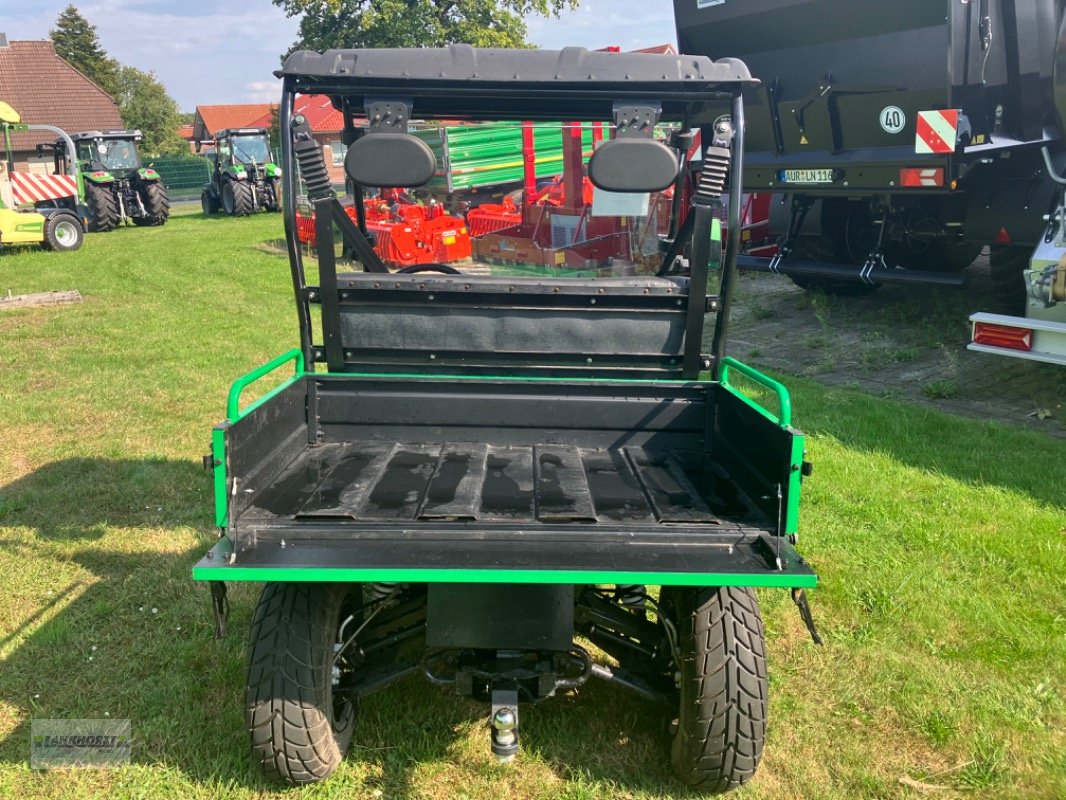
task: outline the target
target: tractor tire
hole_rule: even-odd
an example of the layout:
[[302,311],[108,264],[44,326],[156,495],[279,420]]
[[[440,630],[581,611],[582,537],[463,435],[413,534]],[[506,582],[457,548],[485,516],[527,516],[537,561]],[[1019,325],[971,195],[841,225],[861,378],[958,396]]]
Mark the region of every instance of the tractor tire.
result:
[[348,749],[357,715],[357,699],[334,694],[333,673],[335,647],[345,620],[351,615],[361,619],[362,595],[361,584],[269,583],[264,589],[254,615],[249,647],[249,666],[246,695],[246,722],[251,734],[252,755],[270,779],[288,785],[301,785],[323,780],[336,770]]
[[86,182],[85,187],[85,198],[89,211],[89,232],[107,232],[115,229],[120,222],[116,199],[110,188]]
[[249,215],[254,209],[251,188],[248,184],[242,181],[228,180],[222,184],[221,196],[222,206],[226,214],[237,217]]
[[267,180],[272,197],[272,201],[266,204],[267,210],[271,212],[282,212],[282,196],[281,181],[278,177]]
[[74,251],[80,248],[84,239],[84,232],[80,220],[72,214],[60,213],[49,216],[45,221],[43,246],[47,249],[55,251]]
[[220,209],[220,204],[216,195],[206,189],[202,191],[201,197],[202,211],[205,216],[211,216],[218,213]]
[[166,223],[170,212],[170,203],[166,188],[159,182],[143,183],[138,190],[141,200],[147,213],[146,216],[134,217],[135,224],[142,226],[160,226]]
[[1027,292],[1022,271],[1028,268],[1032,252],[1031,248],[1014,246],[992,245],[990,249],[990,275],[995,295],[996,310],[1004,314],[1019,316],[1024,315],[1027,302]]
[[671,748],[671,763],[677,777],[686,785],[704,792],[719,793],[741,786],[754,776],[761,758],[767,719],[768,682],[763,624],[753,589],[736,587],[674,588],[664,589],[663,608],[676,624],[680,657],[680,706]]
[[925,249],[919,251],[901,247],[898,252],[890,252],[887,258],[890,263],[895,262],[904,268],[934,272],[955,273],[967,268],[980,253],[981,246],[966,242],[950,244],[944,240],[929,244]]

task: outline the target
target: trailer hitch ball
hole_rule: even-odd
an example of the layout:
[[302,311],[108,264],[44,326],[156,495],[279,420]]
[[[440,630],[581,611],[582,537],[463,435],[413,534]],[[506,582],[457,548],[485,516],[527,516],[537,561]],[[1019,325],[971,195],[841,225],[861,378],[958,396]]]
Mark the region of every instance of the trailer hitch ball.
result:
[[503,706],[494,709],[490,723],[492,731],[492,751],[500,763],[507,763],[513,760],[518,750],[518,743],[517,728],[518,722],[516,710],[509,707]]

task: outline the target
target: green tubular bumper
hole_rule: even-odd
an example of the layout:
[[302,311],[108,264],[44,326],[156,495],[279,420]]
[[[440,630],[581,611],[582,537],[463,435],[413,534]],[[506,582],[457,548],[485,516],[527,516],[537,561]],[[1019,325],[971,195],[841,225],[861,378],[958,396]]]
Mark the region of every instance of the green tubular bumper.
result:
[[815,588],[818,578],[792,550],[782,554],[790,569],[785,571],[745,572],[669,572],[606,570],[510,569],[343,567],[299,565],[285,566],[244,566],[235,562],[231,542],[223,537],[193,568],[193,580],[259,582],[379,582],[460,583],[585,584],[630,584],[788,588]]

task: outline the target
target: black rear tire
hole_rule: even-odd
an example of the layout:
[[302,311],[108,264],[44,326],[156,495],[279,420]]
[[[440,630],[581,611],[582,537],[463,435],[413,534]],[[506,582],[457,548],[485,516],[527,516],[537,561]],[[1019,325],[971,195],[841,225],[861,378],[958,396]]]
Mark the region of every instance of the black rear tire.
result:
[[107,232],[115,229],[120,221],[115,197],[109,186],[104,186],[85,182],[85,197],[89,212],[89,231],[94,232]]
[[281,180],[278,178],[270,178],[267,182],[270,188],[271,200],[266,206],[268,211],[273,212],[280,212],[282,209],[282,199]]
[[80,220],[72,214],[61,213],[49,216],[45,221],[44,232],[45,239],[43,243],[46,249],[57,251],[74,251],[80,248],[83,242],[84,232]]
[[768,684],[763,625],[754,591],[749,588],[727,587],[685,588],[670,587],[663,590],[663,611],[676,624],[680,654],[680,708],[671,749],[671,764],[680,781],[701,791],[719,793],[741,786],[755,775],[763,749],[767,717]]
[[202,191],[201,198],[202,210],[204,215],[209,216],[216,214],[220,209],[220,204],[217,196],[206,189]]
[[[349,746],[357,714],[357,701],[352,697],[334,693],[333,672],[335,643],[345,620],[352,616],[361,619],[362,596],[360,584],[270,583],[264,588],[253,621],[249,647],[249,666],[246,697],[246,721],[251,734],[252,755],[270,779],[293,786],[324,780],[338,768]],[[356,629],[350,625],[346,630],[346,636]]]
[[992,245],[990,249],[990,274],[995,294],[995,302],[998,312],[1011,315],[1024,315],[1027,301],[1027,290],[1024,282],[1023,271],[1028,268],[1032,252],[1030,248],[1014,246]]
[[160,226],[166,223],[169,216],[170,206],[168,194],[165,187],[159,181],[142,184],[138,191],[146,212],[146,216],[133,218],[136,225],[143,226]]
[[227,180],[223,184],[221,192],[222,207],[228,215],[237,217],[249,215],[253,209],[252,193],[251,188],[248,184],[242,181]]

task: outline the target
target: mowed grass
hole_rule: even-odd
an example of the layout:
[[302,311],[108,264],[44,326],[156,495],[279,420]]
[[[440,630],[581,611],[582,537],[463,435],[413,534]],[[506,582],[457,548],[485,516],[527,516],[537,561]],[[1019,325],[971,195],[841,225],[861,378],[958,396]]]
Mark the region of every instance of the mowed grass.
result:
[[[338,773],[323,785],[283,793],[264,783],[250,761],[243,723],[244,648],[257,586],[233,589],[229,637],[215,642],[206,588],[191,582],[190,568],[213,539],[209,478],[199,464],[233,378],[295,345],[296,329],[287,261],[263,244],[282,237],[277,215],[230,221],[181,213],[162,229],[128,229],[91,237],[76,255],[8,251],[0,255],[0,290],[18,293],[77,288],[86,298],[80,305],[4,312],[0,316],[0,797],[616,798],[690,797],[668,773],[663,710],[607,685],[595,684],[523,712],[523,751],[516,764],[502,768],[491,759],[481,708],[413,677],[365,701],[352,752]],[[1062,798],[1066,793],[1066,449],[1060,441],[788,378],[816,474],[805,484],[801,548],[822,577],[810,599],[826,645],[812,645],[785,591],[762,593],[771,671],[771,718],[763,767],[739,798],[896,798],[917,797]],[[34,772],[27,767],[31,718],[130,717],[136,739],[132,766],[118,770]]]

